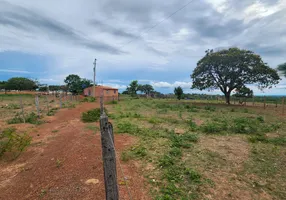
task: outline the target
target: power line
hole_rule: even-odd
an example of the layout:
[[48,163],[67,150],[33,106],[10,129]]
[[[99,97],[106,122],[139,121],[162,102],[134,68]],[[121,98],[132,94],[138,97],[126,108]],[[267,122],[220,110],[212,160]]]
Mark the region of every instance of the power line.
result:
[[[154,28],[159,25],[166,20],[170,18],[177,13],[182,10],[194,1],[195,0],[192,0],[190,1],[186,4],[175,11],[169,15],[165,18],[164,18],[160,21],[144,31],[143,31],[138,35],[141,36],[145,33],[147,33]],[[118,48],[121,49],[135,40],[136,39],[132,39],[120,47]]]

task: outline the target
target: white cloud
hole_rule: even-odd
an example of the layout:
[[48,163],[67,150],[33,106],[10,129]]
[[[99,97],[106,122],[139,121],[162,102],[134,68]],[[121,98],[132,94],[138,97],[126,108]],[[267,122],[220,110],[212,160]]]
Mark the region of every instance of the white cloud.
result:
[[33,72],[31,72],[22,70],[18,70],[6,69],[0,69],[0,72],[14,73],[25,74],[29,74]]
[[183,88],[184,89],[190,89],[192,85],[192,83],[190,82],[185,82],[175,81],[174,83],[162,82],[151,82],[151,85],[155,88],[170,88],[179,87],[179,86]]

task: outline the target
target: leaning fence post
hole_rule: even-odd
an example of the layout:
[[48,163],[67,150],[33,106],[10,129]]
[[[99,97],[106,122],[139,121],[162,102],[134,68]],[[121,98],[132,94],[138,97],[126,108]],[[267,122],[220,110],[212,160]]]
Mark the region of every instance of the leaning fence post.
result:
[[116,162],[116,154],[114,145],[113,130],[112,123],[108,122],[108,118],[104,111],[103,102],[103,100],[101,96],[100,103],[101,107],[100,126],[101,132],[102,154],[103,161],[104,175],[104,180],[105,186],[106,200],[118,200],[119,198],[117,181]]
[[23,107],[22,96],[20,96],[20,104],[22,112],[23,123],[24,122],[25,124],[25,116]]
[[35,99],[36,109],[37,107],[37,112],[38,118],[40,116],[39,111],[39,100],[38,95],[36,95]]

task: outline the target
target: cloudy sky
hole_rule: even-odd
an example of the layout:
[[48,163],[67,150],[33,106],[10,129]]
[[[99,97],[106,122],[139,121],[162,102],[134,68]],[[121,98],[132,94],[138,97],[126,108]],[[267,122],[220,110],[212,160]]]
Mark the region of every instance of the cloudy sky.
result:
[[[203,56],[206,49],[216,49],[234,46],[251,50],[261,55],[264,61],[274,68],[281,63],[286,62],[286,0],[179,0],[146,0],[142,1],[128,0],[36,0],[0,0],[0,79],[5,80],[14,76],[21,76],[38,79],[41,83],[56,84],[61,84],[68,74],[76,74],[86,78],[92,79],[93,60],[97,57],[97,82],[124,89],[131,80],[137,79],[141,83],[149,83],[162,92],[172,92],[175,86],[182,86],[186,92],[198,92],[190,89],[191,85],[190,75],[195,67],[198,60]],[[286,80],[284,79],[275,89],[263,91],[267,94],[285,94]],[[254,89],[256,94],[263,94],[259,89]]]

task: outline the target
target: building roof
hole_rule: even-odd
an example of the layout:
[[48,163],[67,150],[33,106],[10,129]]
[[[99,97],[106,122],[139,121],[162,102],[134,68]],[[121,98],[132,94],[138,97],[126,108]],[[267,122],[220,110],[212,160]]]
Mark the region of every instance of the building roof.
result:
[[[99,85],[94,87],[104,89],[115,90],[119,90],[117,88],[113,88],[108,86]],[[89,87],[87,88],[93,88],[93,86]]]

